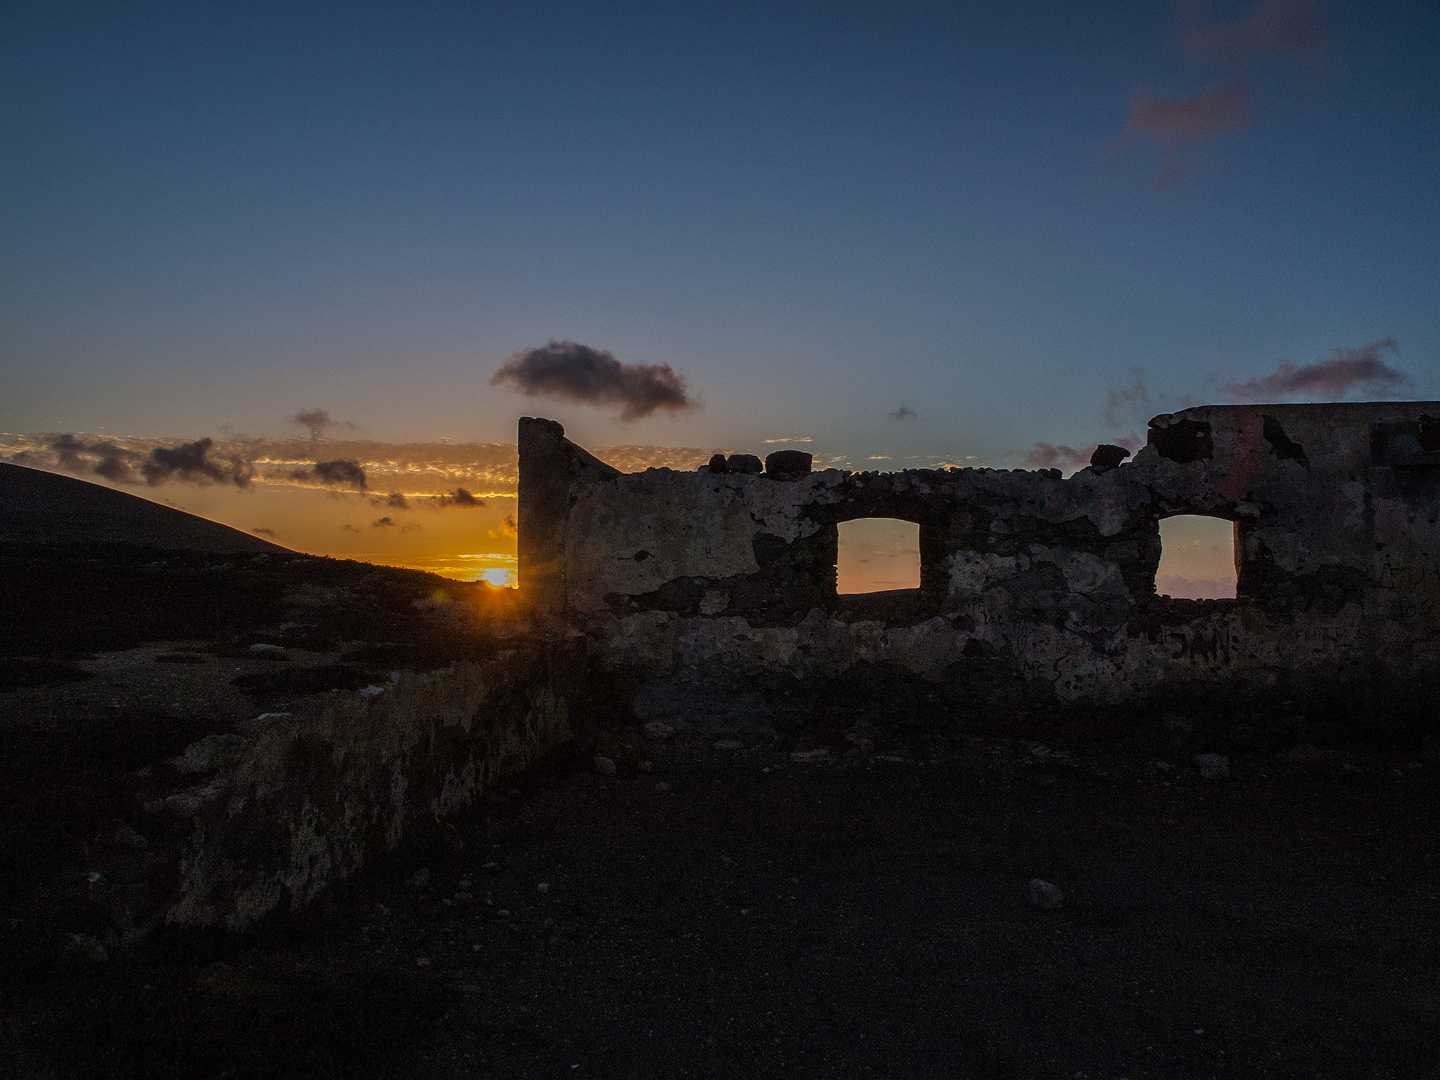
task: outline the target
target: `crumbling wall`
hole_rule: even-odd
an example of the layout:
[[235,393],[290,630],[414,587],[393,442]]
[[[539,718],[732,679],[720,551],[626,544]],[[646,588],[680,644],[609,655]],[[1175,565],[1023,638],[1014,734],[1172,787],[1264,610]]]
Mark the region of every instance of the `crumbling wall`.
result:
[[[1361,677],[1430,681],[1440,620],[1440,403],[1208,406],[1152,419],[1146,446],[1127,464],[1113,447],[1068,480],[1056,470],[947,469],[889,473],[810,472],[806,455],[774,455],[765,473],[719,457],[693,474],[661,469],[622,475],[568,442],[553,421],[520,421],[520,585],[540,610],[587,632],[597,664],[634,680],[637,711],[675,715],[715,712],[717,695],[754,699],[754,688],[830,680],[883,671],[932,683],[942,709],[965,711],[1004,701],[1111,704],[1160,699],[1179,688],[1223,689],[1231,702]],[[1235,522],[1238,587],[1236,601],[1175,601],[1155,595],[1160,519],[1177,514],[1213,515]],[[919,523],[922,578],[919,591],[846,598],[835,593],[837,523],[860,517],[897,517]]]
[[379,694],[334,693],[297,712],[268,718],[246,737],[230,735],[222,746],[209,739],[188,750],[198,772],[210,774],[194,788],[168,798],[153,810],[188,824],[179,848],[174,887],[166,893],[165,922],[244,931],[277,909],[298,912],[325,888],[357,872],[368,860],[440,824],[571,736],[568,700],[583,665],[562,642],[541,650],[510,650],[489,661],[457,663],[451,670],[405,676]]

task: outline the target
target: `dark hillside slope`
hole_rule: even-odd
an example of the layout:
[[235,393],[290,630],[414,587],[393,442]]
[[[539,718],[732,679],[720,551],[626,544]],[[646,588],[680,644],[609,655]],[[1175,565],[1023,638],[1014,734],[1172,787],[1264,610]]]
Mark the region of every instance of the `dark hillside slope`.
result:
[[236,529],[139,497],[74,478],[0,462],[0,541],[34,544],[126,544],[162,550],[188,550],[216,554],[282,552],[289,550]]

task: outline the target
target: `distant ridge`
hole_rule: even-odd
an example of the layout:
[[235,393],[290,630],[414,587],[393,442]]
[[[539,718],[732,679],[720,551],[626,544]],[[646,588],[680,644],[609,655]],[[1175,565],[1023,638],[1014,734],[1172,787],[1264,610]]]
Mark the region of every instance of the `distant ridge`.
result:
[[110,488],[66,476],[0,462],[0,541],[46,544],[94,544],[121,543],[165,550],[189,550],[220,554],[258,552],[281,553],[289,550],[225,525]]

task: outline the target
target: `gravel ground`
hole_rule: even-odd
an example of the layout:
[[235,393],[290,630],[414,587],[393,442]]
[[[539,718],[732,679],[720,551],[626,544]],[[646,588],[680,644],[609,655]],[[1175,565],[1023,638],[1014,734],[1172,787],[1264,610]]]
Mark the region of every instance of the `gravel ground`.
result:
[[[854,749],[796,763],[773,742],[641,744],[634,734],[598,749],[620,765],[606,776],[586,756],[557,761],[462,821],[441,846],[373,869],[307,919],[242,939],[174,932],[158,934],[133,954],[30,962],[4,973],[1,1072],[21,1077],[846,1077],[1440,1077],[1437,839],[1440,775],[1432,764],[1304,750],[1234,760],[1227,779],[1206,781],[1191,756],[1155,757],[1124,746],[1066,753],[1012,742],[972,740]],[[1065,902],[1054,911],[1035,905],[1034,878],[1057,885]]]

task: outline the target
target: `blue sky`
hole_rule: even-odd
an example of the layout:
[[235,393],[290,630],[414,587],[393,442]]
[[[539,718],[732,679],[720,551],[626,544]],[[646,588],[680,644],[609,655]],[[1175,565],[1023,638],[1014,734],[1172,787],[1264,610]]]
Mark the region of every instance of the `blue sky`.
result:
[[[1324,25],[1323,43],[1303,55],[1277,47],[1219,59],[1186,48],[1183,18],[1165,1],[1098,5],[810,4],[0,4],[0,429],[180,437],[297,434],[287,416],[319,404],[373,440],[511,441],[518,414],[553,415],[581,442],[764,449],[768,438],[809,437],[817,454],[1019,464],[1036,441],[1092,446],[1188,400],[1215,400],[1219,387],[1393,337],[1408,396],[1440,396],[1440,5],[1419,2],[1268,4]],[[509,355],[555,337],[609,350],[622,362],[671,363],[703,404],[693,412],[618,423],[612,410],[526,398],[488,380]],[[1124,135],[1136,96],[1179,102],[1237,83],[1246,93],[1246,120],[1180,139],[1178,181],[1161,187],[1164,147],[1142,131]],[[1197,7],[1189,25],[1243,27],[1268,5],[1214,3]],[[1102,419],[1109,392],[1133,385],[1138,366],[1151,403]],[[903,402],[918,419],[887,419]]]

